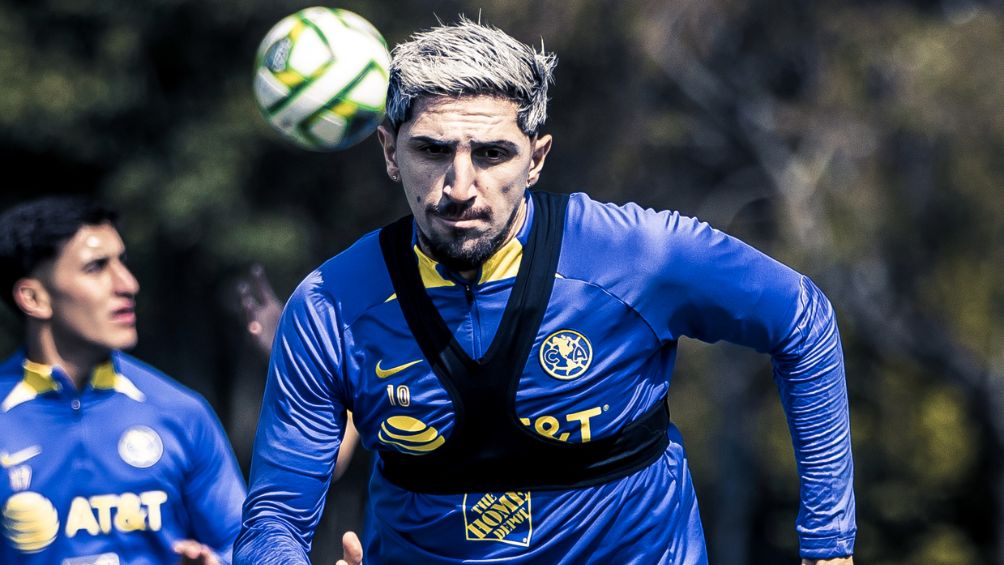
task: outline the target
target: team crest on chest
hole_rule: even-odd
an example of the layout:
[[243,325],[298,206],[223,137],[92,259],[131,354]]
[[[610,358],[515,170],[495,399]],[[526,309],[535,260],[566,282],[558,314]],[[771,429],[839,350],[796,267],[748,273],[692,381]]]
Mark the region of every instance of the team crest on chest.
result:
[[128,428],[122,435],[118,444],[118,452],[123,461],[136,468],[146,468],[150,467],[159,461],[163,453],[163,444],[158,432],[146,426],[139,425]]
[[574,379],[584,374],[591,364],[593,354],[592,347],[588,339],[582,334],[576,331],[568,329],[562,329],[551,334],[544,340],[540,348],[539,360],[542,367],[547,374],[559,380],[569,380]]

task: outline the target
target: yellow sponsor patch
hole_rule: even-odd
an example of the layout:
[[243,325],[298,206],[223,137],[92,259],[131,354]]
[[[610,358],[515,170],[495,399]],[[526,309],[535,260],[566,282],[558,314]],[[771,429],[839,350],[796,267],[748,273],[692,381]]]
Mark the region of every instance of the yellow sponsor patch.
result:
[[525,547],[529,546],[532,535],[531,492],[506,492],[504,493],[489,493],[465,494],[464,503],[465,536],[468,541],[492,541]]
[[377,438],[383,443],[394,447],[403,452],[421,454],[433,451],[444,444],[445,440],[435,427],[427,426],[424,422],[408,416],[392,416],[382,423]]
[[24,491],[9,497],[3,509],[3,528],[5,536],[15,548],[25,553],[36,553],[51,545],[58,533],[60,524],[57,511],[51,502],[47,498],[36,492]]
[[163,491],[148,491],[140,493],[105,494],[88,497],[79,496],[73,499],[68,515],[65,531],[67,537],[74,537],[82,532],[92,535],[107,534],[114,530],[120,532],[149,531],[159,531],[162,526],[161,506],[168,500],[167,494]]
[[[139,493],[103,494],[87,497],[79,496],[74,498],[67,513],[63,533],[70,538],[80,535],[98,536],[115,532],[159,531],[162,527],[161,507],[168,499],[166,492],[157,490]],[[61,523],[59,513],[50,500],[41,494],[33,491],[23,491],[9,497],[3,507],[2,531],[13,547],[24,553],[36,553],[50,546],[59,535]]]

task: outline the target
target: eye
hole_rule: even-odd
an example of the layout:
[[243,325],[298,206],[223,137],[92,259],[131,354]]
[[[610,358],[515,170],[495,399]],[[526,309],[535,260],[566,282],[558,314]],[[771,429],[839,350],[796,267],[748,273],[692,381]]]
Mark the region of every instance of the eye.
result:
[[505,161],[509,156],[509,152],[501,147],[493,146],[487,146],[476,149],[475,154],[478,158],[492,162],[498,162]]
[[418,147],[418,151],[426,155],[435,157],[447,155],[450,153],[450,147],[446,145],[434,144],[425,144]]
[[101,271],[107,267],[109,260],[106,258],[101,258],[90,261],[85,264],[83,269],[85,273],[96,273]]

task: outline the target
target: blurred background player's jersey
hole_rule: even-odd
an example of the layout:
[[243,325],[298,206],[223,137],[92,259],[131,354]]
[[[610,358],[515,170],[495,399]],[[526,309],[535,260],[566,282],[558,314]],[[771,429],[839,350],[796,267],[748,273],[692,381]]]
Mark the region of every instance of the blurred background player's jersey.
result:
[[0,533],[0,563],[86,565],[157,564],[178,562],[171,546],[182,539],[198,539],[228,559],[240,522],[240,507],[245,491],[243,480],[220,424],[203,398],[128,355],[114,352],[110,361],[96,368],[88,384],[79,392],[62,369],[28,362],[21,351],[0,365],[0,507],[4,516]]

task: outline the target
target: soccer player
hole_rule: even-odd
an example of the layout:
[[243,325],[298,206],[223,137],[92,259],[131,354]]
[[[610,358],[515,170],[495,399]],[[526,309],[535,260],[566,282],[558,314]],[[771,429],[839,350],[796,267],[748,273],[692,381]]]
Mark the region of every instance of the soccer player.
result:
[[496,29],[464,19],[417,34],[393,50],[386,124],[378,130],[390,179],[401,183],[413,215],[365,236],[307,276],[292,296],[279,323],[256,441],[244,525],[235,550],[237,563],[305,563],[349,409],[365,446],[376,453],[362,545],[352,532],[344,537],[345,562],[448,564],[469,562],[519,564],[697,564],[709,562],[695,494],[679,431],[670,422],[666,407],[679,339],[728,340],[770,354],[792,437],[802,493],[797,529],[803,563],[850,563],[856,533],[848,411],[841,346],[830,302],[806,277],[704,223],[670,212],[596,202],[580,192],[567,196],[527,190],[538,182],[553,138],[543,132],[548,87],[556,61]]
[[[247,277],[238,283],[238,291],[242,310],[247,321],[246,329],[254,344],[264,355],[268,356],[274,339],[282,306],[262,266],[256,263],[251,268]],[[352,422],[352,416],[349,412],[346,425],[331,479],[334,483],[343,476],[359,443],[358,434]]]
[[70,197],[48,197],[19,205],[0,215],[0,281],[4,299],[24,321],[24,347],[0,365],[0,507],[4,516],[0,533],[0,563],[86,565],[190,563],[213,564],[229,562],[246,490],[236,460],[220,424],[205,400],[155,369],[122,352],[137,343],[135,301],[140,286],[125,263],[125,246],[115,226],[115,213],[86,200]]

